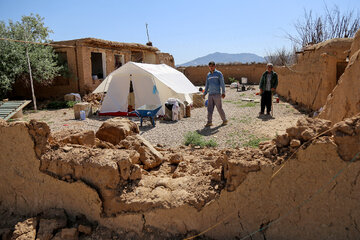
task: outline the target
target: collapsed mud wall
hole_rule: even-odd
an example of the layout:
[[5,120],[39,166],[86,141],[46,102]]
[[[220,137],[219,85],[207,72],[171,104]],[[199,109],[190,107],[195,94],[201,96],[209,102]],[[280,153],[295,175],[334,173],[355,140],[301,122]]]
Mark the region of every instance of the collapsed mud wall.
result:
[[[136,126],[115,119],[96,133],[73,133],[70,137],[59,134],[51,134],[46,124],[33,121],[29,123],[0,123],[0,146],[2,150],[0,157],[0,174],[0,209],[24,215],[32,215],[54,208],[64,209],[69,215],[83,214],[88,219],[116,231],[131,233],[133,238],[145,238],[157,232],[159,238],[191,236],[211,227],[204,235],[209,238],[221,239],[242,238],[250,234],[252,239],[355,239],[359,235],[360,211],[358,203],[360,198],[360,158],[352,159],[360,150],[360,114],[335,125],[333,129],[329,129],[330,123],[319,119],[301,120],[285,134],[261,145],[261,149],[194,149],[190,148],[170,149],[154,148],[137,134]],[[113,132],[124,139],[108,137],[108,132]],[[295,154],[294,158],[284,162],[291,154]],[[311,140],[320,133],[324,133],[321,137]],[[283,168],[272,177],[282,165]]]
[[320,118],[327,119],[335,123],[341,121],[346,118],[350,117],[360,112],[360,29],[357,33],[351,46],[351,57],[343,75],[341,76],[337,86],[333,90],[329,95],[323,110],[319,115]]
[[[229,77],[235,78],[240,81],[242,77],[246,77],[249,84],[258,84],[261,77],[263,73],[266,69],[266,64],[223,64],[217,65],[217,69],[223,73],[225,82],[226,84],[230,84]],[[204,86],[205,84],[206,76],[209,71],[208,66],[197,66],[193,67],[178,68],[178,70],[183,72],[186,77],[196,86]]]
[[279,75],[279,84],[276,92],[287,99],[297,103],[303,105],[312,110],[318,110],[325,104],[327,97],[335,87],[339,78],[347,65],[346,58],[350,49],[353,39],[332,39],[327,41],[307,47],[303,51],[303,52],[297,55],[298,59],[297,63],[289,67],[281,67],[276,69]]

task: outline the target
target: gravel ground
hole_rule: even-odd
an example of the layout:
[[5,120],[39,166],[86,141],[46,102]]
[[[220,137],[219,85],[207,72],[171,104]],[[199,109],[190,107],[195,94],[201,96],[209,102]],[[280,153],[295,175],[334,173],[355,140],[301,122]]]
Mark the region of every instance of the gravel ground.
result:
[[[248,98],[258,100],[261,98],[254,94],[259,91],[256,85],[255,89],[242,92],[238,92],[234,89],[226,88],[226,96],[223,100],[223,107],[230,124],[221,127],[222,121],[216,109],[214,110],[213,121],[213,126],[209,128],[204,127],[207,120],[207,110],[205,107],[191,109],[191,118],[184,118],[179,121],[174,122],[161,120],[157,120],[154,128],[149,121],[144,121],[143,127],[140,127],[140,134],[146,139],[155,145],[158,144],[169,147],[175,147],[184,143],[184,135],[190,131],[196,131],[203,136],[207,140],[212,139],[217,142],[219,148],[232,147],[239,147],[248,145],[252,145],[260,140],[270,139],[279,134],[285,133],[286,128],[294,125],[298,119],[305,116],[287,102],[273,103],[274,112],[273,117],[267,116],[263,116],[259,117],[260,103],[244,101],[241,99]],[[60,110],[42,110],[35,113],[31,111],[24,112],[24,117],[18,120],[28,121],[31,119],[47,122],[53,132],[65,129],[83,129],[96,131],[104,121],[112,117],[98,116],[93,116],[82,121],[74,119],[73,109],[62,109]],[[139,124],[139,118],[129,118],[132,120]]]

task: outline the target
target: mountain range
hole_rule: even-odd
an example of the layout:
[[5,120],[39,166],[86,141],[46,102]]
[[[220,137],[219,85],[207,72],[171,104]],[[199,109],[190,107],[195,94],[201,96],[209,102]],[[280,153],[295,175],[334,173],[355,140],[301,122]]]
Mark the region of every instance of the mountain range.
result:
[[261,62],[265,62],[264,58],[255,54],[249,53],[244,53],[234,54],[215,52],[216,53],[209,54],[205,56],[197,58],[191,61],[182,64],[176,65],[185,67],[190,66],[207,65],[210,61],[214,61],[216,64],[221,63],[232,63],[237,62],[242,63]]

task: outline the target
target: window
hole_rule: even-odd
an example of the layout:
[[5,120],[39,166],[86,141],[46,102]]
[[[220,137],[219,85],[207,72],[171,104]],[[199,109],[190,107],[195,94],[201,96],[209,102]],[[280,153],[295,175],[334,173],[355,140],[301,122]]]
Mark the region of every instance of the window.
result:
[[91,52],[91,64],[92,70],[91,68],[92,74],[92,78],[93,80],[102,79],[105,77],[104,72],[103,57],[103,53]]
[[143,61],[143,54],[142,52],[132,51],[131,54],[131,61],[135,62],[139,62],[142,63]]
[[58,86],[69,85],[70,72],[69,71],[67,57],[67,52],[56,52],[57,60],[57,64],[60,66],[62,66],[62,68],[59,73],[61,75],[56,77],[55,77],[53,81],[53,85]]
[[67,53],[65,52],[56,52],[56,53],[58,60],[58,64],[61,66],[69,64],[67,62]]
[[122,66],[124,61],[123,60],[123,55],[114,54],[116,55],[114,55],[115,63],[115,67],[114,65],[115,69],[116,69]]

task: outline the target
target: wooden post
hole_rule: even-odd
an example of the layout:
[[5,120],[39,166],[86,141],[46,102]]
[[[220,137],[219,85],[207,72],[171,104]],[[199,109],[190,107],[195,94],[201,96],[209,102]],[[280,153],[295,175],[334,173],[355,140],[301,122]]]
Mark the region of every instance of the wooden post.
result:
[[36,96],[35,98],[34,89],[32,75],[31,66],[29,56],[28,50],[28,46],[26,46],[26,53],[28,65],[29,70],[30,80],[32,95],[34,106],[34,110],[37,111]]

